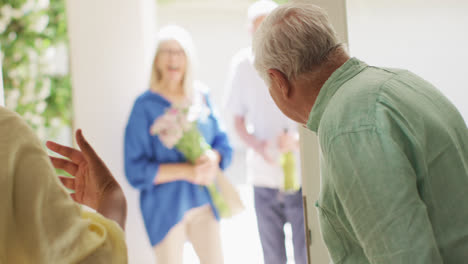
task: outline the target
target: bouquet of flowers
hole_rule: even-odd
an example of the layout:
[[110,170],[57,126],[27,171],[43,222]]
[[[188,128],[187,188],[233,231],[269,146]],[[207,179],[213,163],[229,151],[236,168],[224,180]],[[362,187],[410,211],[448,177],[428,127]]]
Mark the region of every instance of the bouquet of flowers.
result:
[[[181,105],[169,107],[164,114],[156,119],[149,132],[153,135],[158,135],[161,142],[169,149],[175,148],[183,154],[189,162],[193,163],[211,147],[200,133],[197,126],[197,121],[202,118],[206,118],[209,114],[209,110],[207,106],[201,103],[195,104],[186,103]],[[214,204],[218,211],[221,217],[228,217],[232,215],[230,208],[221,194],[215,180],[215,182],[207,187]]]

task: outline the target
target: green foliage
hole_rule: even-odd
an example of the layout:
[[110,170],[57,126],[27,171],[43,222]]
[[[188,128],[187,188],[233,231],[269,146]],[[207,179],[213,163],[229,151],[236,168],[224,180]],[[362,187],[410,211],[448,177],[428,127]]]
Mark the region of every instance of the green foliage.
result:
[[72,118],[71,105],[71,83],[69,74],[60,74],[51,67],[51,58],[59,46],[67,46],[68,42],[67,35],[67,26],[65,12],[65,0],[25,0],[0,0],[0,48],[2,52],[3,73],[6,107],[19,113],[36,131],[41,138],[52,137],[63,127],[70,127]]

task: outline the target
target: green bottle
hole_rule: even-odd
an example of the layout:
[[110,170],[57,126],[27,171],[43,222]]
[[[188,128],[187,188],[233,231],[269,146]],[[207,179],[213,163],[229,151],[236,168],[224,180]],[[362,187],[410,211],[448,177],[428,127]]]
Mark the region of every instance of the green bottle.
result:
[[299,189],[299,185],[297,181],[296,172],[296,162],[294,153],[292,151],[288,151],[290,152],[283,153],[281,157],[281,165],[283,170],[284,178],[284,182],[283,187],[284,191],[289,192],[296,191]]

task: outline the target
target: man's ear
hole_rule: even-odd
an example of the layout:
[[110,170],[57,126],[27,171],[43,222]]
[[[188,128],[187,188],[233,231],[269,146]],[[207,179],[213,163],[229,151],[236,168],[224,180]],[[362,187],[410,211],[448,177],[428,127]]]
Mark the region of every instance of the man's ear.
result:
[[269,69],[268,72],[271,81],[273,86],[274,85],[276,86],[281,90],[281,94],[286,98],[290,98],[292,92],[291,85],[285,74],[280,71],[276,69]]

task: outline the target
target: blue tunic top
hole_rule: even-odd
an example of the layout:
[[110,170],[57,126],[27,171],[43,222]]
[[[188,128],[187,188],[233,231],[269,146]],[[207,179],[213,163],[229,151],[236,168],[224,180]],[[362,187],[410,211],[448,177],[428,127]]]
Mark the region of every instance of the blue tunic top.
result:
[[[214,206],[206,187],[193,184],[187,181],[177,181],[156,185],[154,183],[160,164],[187,162],[185,158],[178,150],[166,148],[157,137],[150,134],[150,128],[156,118],[165,113],[166,109],[171,106],[170,102],[158,94],[148,90],[138,97],[134,104],[126,129],[125,138],[125,170],[127,179],[132,186],[140,190],[140,205],[145,225],[150,241],[153,246],[159,243],[174,225],[178,223],[183,217],[185,212],[193,208],[210,204],[217,219],[219,219],[218,213]],[[205,138],[207,143],[221,154],[220,168],[224,169],[231,163],[232,149],[225,132],[221,130],[216,117],[213,113],[208,97],[205,96],[206,102],[211,111],[209,117],[204,120],[199,121],[198,126],[201,133]]]

